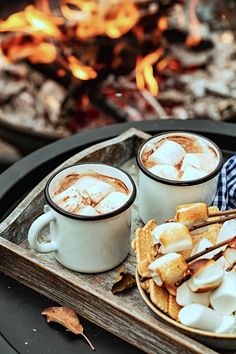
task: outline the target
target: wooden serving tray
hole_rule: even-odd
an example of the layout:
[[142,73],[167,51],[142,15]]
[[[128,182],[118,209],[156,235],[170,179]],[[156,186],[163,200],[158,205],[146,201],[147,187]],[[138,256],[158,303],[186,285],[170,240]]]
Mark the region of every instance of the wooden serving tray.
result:
[[[0,226],[0,270],[7,275],[30,287],[57,302],[75,309],[77,313],[123,339],[149,353],[182,353],[186,354],[195,353],[213,354],[217,352],[179,332],[174,328],[162,322],[146,306],[136,288],[129,292],[118,295],[112,295],[111,288],[119,267],[111,271],[93,275],[74,272],[67,269],[55,261],[52,254],[43,255],[35,253],[28,245],[27,237],[28,229],[35,218],[42,214],[45,201],[43,191],[49,175],[29,194]],[[138,130],[131,128],[120,136],[93,146],[75,155],[60,165],[57,169],[82,161],[101,162],[123,167],[130,174],[138,185],[138,170],[134,159],[137,152],[138,147],[149,135]],[[133,236],[136,228],[142,225],[138,215],[138,196],[133,209],[131,239]],[[127,270],[135,274],[136,263],[134,254],[130,250],[130,254],[124,263]]]

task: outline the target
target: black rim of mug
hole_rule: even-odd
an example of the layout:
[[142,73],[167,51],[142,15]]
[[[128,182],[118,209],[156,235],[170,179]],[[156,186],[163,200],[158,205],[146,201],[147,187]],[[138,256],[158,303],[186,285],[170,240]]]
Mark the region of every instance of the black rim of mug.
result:
[[[137,154],[136,157],[137,164],[140,170],[146,175],[150,178],[156,181],[164,184],[183,187],[184,186],[192,186],[204,183],[210,180],[217,175],[220,171],[223,165],[223,157],[221,151],[217,145],[211,140],[210,139],[199,134],[189,132],[181,131],[167,131],[155,135],[148,139],[140,146]],[[144,166],[141,160],[141,153],[143,148],[147,143],[156,138],[165,135],[169,135],[167,136],[174,135],[174,134],[183,135],[188,135],[195,136],[202,139],[207,141],[214,146],[219,155],[219,161],[215,169],[209,174],[201,178],[190,181],[176,181],[163,178],[152,173]]]
[[[76,164],[67,166],[54,173],[49,179],[46,184],[44,192],[46,200],[50,207],[51,207],[57,212],[66,217],[78,220],[85,220],[89,221],[96,220],[102,220],[117,216],[129,208],[133,203],[136,197],[137,189],[136,191],[136,186],[133,180],[127,172],[120,168],[116,166],[109,165],[104,163],[90,162],[85,162]],[[56,204],[55,204],[50,196],[49,189],[50,184],[55,177],[61,172],[72,167],[82,166],[83,165],[102,165],[110,167],[116,169],[120,171],[127,176],[132,186],[132,191],[128,201],[119,208],[111,212],[92,216],[75,214],[67,211],[61,208]]]

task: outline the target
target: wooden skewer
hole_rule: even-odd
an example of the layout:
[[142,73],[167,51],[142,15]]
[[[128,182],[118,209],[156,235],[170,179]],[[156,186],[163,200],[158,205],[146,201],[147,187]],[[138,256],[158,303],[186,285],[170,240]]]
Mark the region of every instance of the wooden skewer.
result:
[[[187,264],[206,254],[221,247],[226,245],[236,237],[236,236],[234,236],[229,239],[228,239],[210,247],[208,247],[204,250],[190,257],[189,257],[185,260]],[[184,283],[191,278],[192,275],[188,272],[184,277],[175,283],[175,286],[178,287]],[[212,257],[212,259],[216,261],[217,260],[223,255],[223,252],[221,251],[220,250],[217,254]]]
[[225,240],[210,247],[208,247],[204,250],[200,252],[199,252],[192,256],[185,259],[185,262],[188,263],[189,263],[204,255],[221,247],[226,245],[236,237],[236,236],[234,236],[229,239]]
[[198,229],[202,227],[218,223],[224,223],[226,221],[231,220],[236,218],[236,215],[229,215],[231,216],[222,217],[216,220],[207,220],[204,222],[191,226],[189,229],[191,231]]
[[236,209],[229,209],[231,210],[226,210],[222,211],[209,213],[209,217],[221,216],[223,215],[236,214]]

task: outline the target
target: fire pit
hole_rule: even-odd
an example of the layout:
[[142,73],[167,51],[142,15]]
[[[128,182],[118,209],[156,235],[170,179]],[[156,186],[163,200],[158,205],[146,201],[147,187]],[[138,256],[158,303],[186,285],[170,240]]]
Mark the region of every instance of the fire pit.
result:
[[59,1],[37,0],[33,2],[26,2],[17,8],[4,3],[3,19],[0,23],[0,118],[3,137],[8,140],[19,133],[35,141],[36,135],[40,142],[32,146],[29,142],[24,154],[52,140],[70,135],[74,133],[120,122],[173,118],[185,119],[192,118],[219,120],[234,120],[236,115],[236,88],[235,84],[236,60],[235,20],[236,0],[213,1],[209,4],[206,0],[115,0],[111,1],[91,0],[63,0]]

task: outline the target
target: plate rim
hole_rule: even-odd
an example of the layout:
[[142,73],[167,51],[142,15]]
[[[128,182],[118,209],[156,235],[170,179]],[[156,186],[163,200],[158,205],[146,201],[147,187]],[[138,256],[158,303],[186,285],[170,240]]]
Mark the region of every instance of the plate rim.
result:
[[141,296],[143,300],[151,311],[155,313],[155,315],[156,315],[169,324],[180,330],[186,334],[191,336],[196,335],[206,338],[217,339],[232,340],[230,341],[236,340],[236,333],[232,334],[221,333],[217,333],[206,331],[201,330],[189,327],[186,326],[175,320],[171,318],[162,311],[155,306],[151,300],[150,300],[145,291],[141,286],[140,275],[139,275],[137,267],[136,266],[136,270],[135,274],[137,286],[139,293]]

